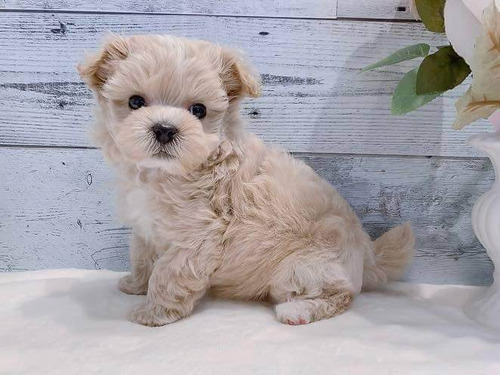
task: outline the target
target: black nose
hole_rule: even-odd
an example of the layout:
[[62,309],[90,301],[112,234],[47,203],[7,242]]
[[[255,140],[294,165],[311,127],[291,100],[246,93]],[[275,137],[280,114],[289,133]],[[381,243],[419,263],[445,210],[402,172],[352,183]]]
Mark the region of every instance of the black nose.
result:
[[155,135],[157,141],[162,144],[166,144],[171,142],[174,138],[178,131],[176,127],[165,125],[158,123],[152,127],[152,130]]

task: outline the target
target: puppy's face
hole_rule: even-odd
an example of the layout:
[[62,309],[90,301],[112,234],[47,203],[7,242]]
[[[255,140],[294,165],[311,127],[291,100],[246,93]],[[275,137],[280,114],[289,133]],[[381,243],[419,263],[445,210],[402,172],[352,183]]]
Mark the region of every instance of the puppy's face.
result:
[[161,168],[174,173],[191,170],[204,162],[221,140],[230,125],[226,121],[230,112],[236,109],[239,99],[245,96],[257,96],[260,89],[259,80],[235,52],[207,42],[190,40],[168,36],[137,36],[126,38],[114,36],[104,46],[101,52],[91,57],[78,67],[81,76],[94,91],[101,110],[102,120],[97,131],[99,138],[109,138],[99,142],[101,147],[116,147],[115,157],[144,167]]

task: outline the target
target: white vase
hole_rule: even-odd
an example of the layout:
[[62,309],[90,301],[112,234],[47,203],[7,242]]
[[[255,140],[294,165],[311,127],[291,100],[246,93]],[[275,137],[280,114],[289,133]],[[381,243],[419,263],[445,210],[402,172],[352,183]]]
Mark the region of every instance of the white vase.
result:
[[473,206],[472,215],[472,224],[475,234],[485,248],[495,267],[493,285],[483,294],[469,304],[465,309],[468,316],[481,323],[493,327],[500,328],[500,133],[490,133],[470,137],[469,144],[486,153],[492,161],[495,171],[496,179],[490,191],[481,196]]

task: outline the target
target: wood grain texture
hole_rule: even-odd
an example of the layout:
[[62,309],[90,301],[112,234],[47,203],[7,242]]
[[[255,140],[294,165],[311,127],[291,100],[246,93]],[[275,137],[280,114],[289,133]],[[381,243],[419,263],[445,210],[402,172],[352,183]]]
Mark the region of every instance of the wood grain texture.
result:
[[179,14],[191,14],[274,17],[293,18],[312,18],[333,19],[337,17],[371,19],[413,19],[409,9],[409,0],[275,0],[271,1],[261,0],[244,1],[216,0],[179,1],[171,0],[160,1],[156,0],[137,1],[123,0],[111,0],[107,1],[89,0],[79,0],[70,2],[66,0],[0,0],[0,9],[19,10],[36,10],[74,12],[97,12]]
[[[471,205],[493,182],[493,170],[487,159],[458,159],[398,157],[375,157],[302,154],[300,157],[336,186],[346,199],[351,203],[372,236],[377,236],[390,227],[408,220],[412,220],[418,239],[418,252],[406,279],[421,282],[470,284],[487,284],[491,282],[492,265],[472,231],[470,220]],[[124,271],[128,266],[127,237],[130,231],[116,222],[113,215],[111,174],[103,162],[99,150],[16,148],[2,147],[0,151],[0,163],[8,168],[0,180],[0,270],[30,270],[42,268],[106,268]]]
[[276,17],[335,19],[338,11],[338,17],[372,19],[414,19],[409,11],[409,0],[291,0],[275,0],[271,1],[261,0],[244,1],[220,0],[211,0],[183,1],[167,0],[163,1],[151,0],[142,1],[116,0],[103,1],[95,0],[80,0],[68,2],[67,0],[0,0],[0,9],[19,10],[36,10],[74,12],[117,12],[171,14],[189,14]]
[[244,103],[243,113],[249,120],[249,128],[269,142],[282,144],[293,152],[414,155],[479,156],[478,152],[464,144],[469,135],[490,129],[486,123],[478,123],[458,133],[451,128],[455,114],[454,101],[467,88],[463,86],[429,104],[424,109],[403,117],[390,116],[391,92],[403,74],[417,63],[410,62],[359,75],[361,68],[405,45],[429,40],[435,45],[444,44],[443,38],[427,32],[419,23],[372,22],[185,16],[18,13],[0,13],[0,106],[0,145],[90,146],[84,131],[91,119],[91,96],[78,77],[74,66],[83,58],[85,50],[94,50],[106,30],[128,34],[157,32],[208,39],[245,50],[263,75],[264,91],[262,98]]
[[222,0],[166,0],[162,1],[154,0],[135,1],[125,0],[78,0],[74,1],[60,0],[0,0],[0,9],[33,10],[48,10],[70,12],[78,11],[82,12],[124,12],[174,14],[188,14],[254,16],[280,17],[317,18],[336,18],[337,0],[258,0],[244,1]]
[[410,12],[409,0],[338,0],[338,7],[337,16],[345,18],[381,19],[413,20],[414,19]]

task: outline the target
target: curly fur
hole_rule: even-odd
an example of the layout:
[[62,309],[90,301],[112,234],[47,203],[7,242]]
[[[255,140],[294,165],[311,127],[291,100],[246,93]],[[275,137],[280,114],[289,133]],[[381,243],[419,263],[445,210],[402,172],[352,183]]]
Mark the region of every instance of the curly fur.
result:
[[[413,251],[414,238],[409,225],[394,229],[373,243],[347,202],[309,167],[278,148],[266,146],[255,136],[244,133],[239,114],[239,103],[243,97],[260,95],[260,78],[236,51],[203,41],[196,41],[168,36],[110,36],[102,49],[79,66],[79,73],[95,94],[98,103],[97,120],[93,130],[94,139],[117,174],[118,205],[122,219],[133,228],[131,247],[132,273],[120,280],[119,289],[128,294],[147,294],[147,301],[129,314],[133,321],[150,326],[164,325],[190,315],[200,299],[208,292],[221,297],[249,300],[268,300],[275,304],[278,320],[288,324],[303,324],[340,314],[348,308],[353,297],[364,288],[372,288],[402,273]],[[159,122],[175,125],[179,132],[173,143],[165,146],[156,142],[150,127]],[[192,103],[203,103],[207,108],[207,116],[200,121],[187,110]],[[126,103],[132,95],[142,95],[148,105],[132,112]]]

